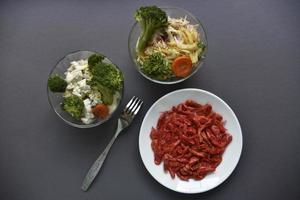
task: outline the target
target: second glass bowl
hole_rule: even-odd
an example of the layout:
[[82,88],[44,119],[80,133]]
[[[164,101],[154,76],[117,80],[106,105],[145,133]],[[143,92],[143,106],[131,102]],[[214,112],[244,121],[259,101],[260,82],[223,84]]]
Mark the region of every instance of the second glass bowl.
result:
[[130,56],[135,65],[135,67],[140,73],[142,75],[146,78],[153,82],[159,83],[162,84],[173,84],[181,82],[187,79],[196,73],[199,68],[204,64],[205,57],[207,50],[207,44],[208,46],[206,34],[203,26],[199,20],[193,15],[189,12],[181,8],[171,7],[161,7],[162,10],[166,12],[169,17],[174,18],[186,18],[192,25],[196,25],[197,30],[200,35],[201,41],[202,42],[204,43],[205,47],[204,51],[198,61],[194,66],[192,72],[187,77],[181,78],[175,78],[171,80],[163,81],[157,80],[150,77],[143,73],[140,68],[141,68],[140,65],[137,60],[136,48],[136,44],[140,35],[141,30],[139,25],[138,22],[135,22],[130,32],[128,40],[128,48]]

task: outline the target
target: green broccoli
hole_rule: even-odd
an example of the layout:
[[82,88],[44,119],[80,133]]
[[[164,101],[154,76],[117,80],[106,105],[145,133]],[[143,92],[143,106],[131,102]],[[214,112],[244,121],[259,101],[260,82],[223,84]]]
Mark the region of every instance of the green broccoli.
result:
[[93,82],[92,85],[92,89],[100,92],[101,94],[101,100],[102,100],[104,104],[109,105],[111,105],[113,103],[113,99],[114,91],[106,87],[99,83],[95,82]]
[[197,45],[199,49],[200,49],[204,50],[206,47],[206,46],[203,42],[199,42]]
[[100,62],[101,63],[97,63],[91,70],[92,75],[93,75],[92,79],[92,83],[100,84],[114,91],[119,90],[122,88],[123,79],[123,75],[122,74],[114,65],[106,63]]
[[70,114],[70,115],[76,119],[80,119],[83,115],[84,111],[84,104],[81,98],[77,96],[73,95],[66,97],[63,99],[62,108],[64,110]]
[[172,74],[171,64],[165,59],[163,57],[160,53],[156,53],[152,54],[147,58],[143,61],[143,63],[141,67],[142,72],[152,78],[158,80],[165,80],[171,78]]
[[119,90],[122,88],[123,78],[121,71],[116,68],[113,64],[110,64],[102,62],[103,58],[105,57],[99,54],[93,54],[93,55],[89,57],[88,62],[92,76],[92,78],[89,82],[88,84],[92,86],[92,89],[97,91],[101,93],[101,98],[104,104],[110,105],[113,103],[113,99],[114,91]]
[[105,57],[102,55],[98,53],[91,55],[88,59],[88,64],[90,68],[91,68],[97,64],[101,62],[102,62],[102,61]]
[[49,77],[48,81],[48,85],[49,89],[53,92],[65,92],[65,90],[67,86],[67,82],[62,78],[58,75],[53,75]]
[[148,42],[150,41],[157,30],[163,29],[167,27],[168,25],[168,18],[165,12],[156,6],[150,6],[146,7],[140,7],[135,13],[135,18],[137,22],[139,22],[141,28],[141,32],[137,45],[137,52],[139,53],[143,52],[146,47]]

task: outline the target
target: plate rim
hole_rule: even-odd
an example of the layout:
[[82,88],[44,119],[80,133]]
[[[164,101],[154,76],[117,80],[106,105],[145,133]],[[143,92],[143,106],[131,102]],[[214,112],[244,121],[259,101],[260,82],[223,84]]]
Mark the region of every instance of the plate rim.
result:
[[[213,189],[217,187],[227,180],[231,175],[236,168],[240,160],[243,148],[243,136],[241,127],[238,119],[234,112],[228,104],[222,99],[216,95],[208,91],[202,89],[196,88],[182,88],[184,89],[179,89],[168,93],[157,99],[151,106],[148,110],[143,119],[141,126],[140,125],[138,144],[140,157],[142,161],[144,166],[147,170],[150,175],[160,184],[164,186],[164,187],[176,192],[188,194],[192,194],[203,193]],[[236,163],[234,167],[231,169],[225,179],[221,181],[213,187],[211,188],[200,191],[183,191],[177,190],[162,183],[156,178],[148,168],[146,165],[141,152],[141,131],[144,123],[150,112],[157,103],[168,96],[169,96],[175,93],[181,92],[184,91],[195,91],[206,94],[212,96],[223,103],[229,110],[233,116],[234,120],[237,122],[237,126],[241,134],[239,135],[241,136],[240,141],[240,149],[238,153],[238,158]]]

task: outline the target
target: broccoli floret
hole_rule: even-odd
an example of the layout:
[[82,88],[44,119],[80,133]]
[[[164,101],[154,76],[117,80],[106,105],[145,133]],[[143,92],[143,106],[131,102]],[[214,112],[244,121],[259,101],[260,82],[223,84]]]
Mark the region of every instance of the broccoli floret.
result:
[[92,79],[92,83],[100,84],[114,91],[119,90],[122,88],[123,76],[122,74],[114,65],[101,62],[99,63],[97,63],[91,70],[92,75],[93,75]]
[[206,46],[203,42],[199,42],[197,45],[199,49],[200,49],[204,50]]
[[70,115],[76,119],[80,119],[83,115],[84,111],[84,104],[82,100],[82,99],[77,96],[73,95],[70,96],[66,97],[65,97],[62,104],[62,109],[69,113]]
[[100,92],[101,94],[101,99],[103,103],[107,105],[111,105],[113,102],[113,97],[114,91],[113,91],[110,89],[106,87],[99,83],[95,82],[93,82],[92,89],[93,89]]
[[105,57],[102,55],[98,53],[91,55],[88,59],[88,64],[90,68],[94,67],[94,66],[102,61]]
[[137,22],[139,22],[141,28],[141,32],[137,45],[137,52],[139,53],[143,52],[146,47],[148,42],[150,41],[157,30],[165,28],[168,26],[168,20],[167,16],[165,12],[159,8],[155,6],[149,6],[147,7],[140,7],[135,13],[135,18]]
[[48,85],[49,89],[53,92],[65,92],[65,90],[67,86],[67,82],[62,78],[58,75],[53,75],[49,77],[48,81]]
[[143,63],[141,67],[142,72],[152,78],[158,80],[165,80],[171,78],[172,75],[171,64],[165,59],[163,57],[160,53],[156,53],[152,54],[147,58],[143,61]]
[[116,90],[120,90],[122,87],[123,80],[123,76],[120,70],[119,70],[112,64],[110,64],[102,62],[103,58],[105,57],[99,54],[92,54],[94,55],[90,56],[88,62],[92,76],[92,78],[89,82],[88,84],[92,86],[92,89],[97,91],[101,93],[101,98],[104,104],[111,105],[113,102],[113,95]]

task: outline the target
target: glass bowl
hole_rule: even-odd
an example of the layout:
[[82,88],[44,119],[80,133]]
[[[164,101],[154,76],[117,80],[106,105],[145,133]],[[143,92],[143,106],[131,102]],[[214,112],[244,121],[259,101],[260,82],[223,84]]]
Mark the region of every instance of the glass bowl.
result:
[[173,7],[159,7],[166,12],[169,17],[174,18],[182,18],[186,17],[187,20],[193,25],[197,25],[196,28],[198,32],[200,35],[201,40],[205,45],[206,46],[199,60],[194,66],[192,71],[191,74],[186,77],[182,78],[173,78],[172,80],[162,81],[154,79],[148,76],[142,72],[140,68],[140,64],[137,61],[136,46],[141,30],[139,25],[136,21],[131,29],[128,40],[128,48],[130,56],[135,65],[135,67],[139,72],[143,76],[151,81],[162,84],[173,84],[181,82],[189,78],[194,75],[201,66],[203,66],[208,45],[206,33],[204,28],[200,21],[193,15],[189,12],[181,8]]
[[[117,104],[115,110],[108,115],[105,119],[100,119],[98,118],[94,120],[91,124],[84,124],[81,120],[77,120],[74,118],[69,114],[62,109],[61,105],[63,101],[63,93],[55,93],[51,91],[47,84],[47,88],[48,100],[51,106],[57,115],[65,122],[70,125],[74,127],[81,128],[89,128],[97,126],[104,123],[104,122],[108,121],[115,112],[119,106],[123,97],[124,84],[124,80],[122,83],[122,89],[119,91],[120,95],[118,99],[117,100]],[[67,55],[64,57],[54,66],[49,75],[49,77],[54,74],[57,74],[63,77],[65,77],[65,73],[70,65],[70,61],[75,61],[83,59],[88,59],[88,57],[95,53],[99,53],[98,52],[86,51],[77,51]],[[106,58],[102,61],[111,64],[113,64],[117,69],[121,71],[118,66],[112,63],[111,60],[106,57],[104,57]]]

